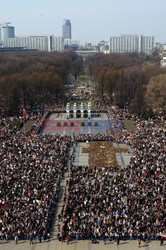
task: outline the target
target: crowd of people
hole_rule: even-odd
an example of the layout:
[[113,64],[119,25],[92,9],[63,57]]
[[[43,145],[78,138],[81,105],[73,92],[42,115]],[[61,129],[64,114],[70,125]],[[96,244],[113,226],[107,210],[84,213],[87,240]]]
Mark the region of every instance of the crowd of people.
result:
[[139,176],[139,167],[135,168],[129,166],[123,169],[115,169],[114,167],[102,168],[77,167],[71,167],[69,183],[68,184],[68,191],[65,196],[65,200],[63,212],[63,216],[62,239],[69,235],[71,239],[115,239],[119,236],[123,239],[135,239],[140,235],[149,239],[158,239],[163,234],[166,227],[165,206],[164,168],[156,180],[151,179],[150,177],[145,175]]
[[114,141],[114,137],[110,134],[111,135],[107,134],[104,134],[98,133],[96,134],[74,134],[74,136],[73,137],[75,142],[84,142],[99,141]]
[[[50,235],[51,221],[54,215],[56,205],[58,201],[58,192],[61,179],[66,168],[66,164],[68,160],[68,148],[74,143],[96,141],[114,141],[118,143],[122,142],[131,146],[134,153],[129,165],[124,168],[115,168],[113,165],[106,168],[97,165],[97,158],[96,160],[96,168],[71,166],[69,169],[69,178],[64,198],[64,203],[61,217],[63,226],[61,231],[62,239],[68,238],[85,239],[117,239],[136,238],[140,237],[155,239],[159,238],[166,230],[166,174],[164,170],[165,165],[165,142],[164,115],[158,116],[153,119],[145,120],[138,119],[135,115],[131,115],[128,111],[105,105],[99,102],[93,109],[97,112],[106,112],[109,118],[113,121],[125,119],[131,119],[138,130],[130,131],[123,130],[117,133],[109,133],[105,135],[99,133],[95,134],[74,134],[72,139],[70,136],[52,135],[42,135],[38,133],[48,114],[55,111],[58,113],[64,112],[65,108],[63,104],[57,104],[51,108],[47,106],[42,113],[30,115],[28,119],[35,119],[35,122],[31,129],[28,133],[12,133],[11,123],[14,118],[2,117],[0,124],[0,203],[0,239],[10,239],[19,238],[30,239],[38,237],[39,239],[45,238]],[[23,117],[18,118],[23,120]]]
[[[50,234],[51,222],[54,215],[56,206],[58,199],[58,194],[60,182],[65,170],[68,157],[68,149],[71,143],[71,138],[66,136],[54,135],[42,135],[37,133],[41,125],[45,118],[46,112],[42,114],[33,115],[33,119],[35,116],[35,123],[29,132],[24,131],[16,133],[12,133],[15,128],[11,129],[12,118],[2,117],[0,125],[1,131],[5,131],[0,138],[0,239],[6,240],[11,239],[44,239],[48,238]],[[24,119],[24,117],[20,117],[20,119]],[[31,119],[32,115],[28,118]]]
[[13,239],[16,235],[20,238],[27,238],[30,233],[33,233],[34,237],[38,235],[45,235],[49,233],[51,222],[55,209],[60,181],[64,171],[68,157],[68,148],[70,145],[70,141],[68,137],[64,137],[57,135],[52,136],[46,135],[43,136],[39,135],[30,135],[26,137],[21,134],[14,137],[9,137],[1,143],[0,150],[0,198],[0,239]]
[[[114,239],[119,237],[124,238],[138,238],[141,234],[141,238],[158,239],[166,232],[166,196],[165,147],[166,143],[164,123],[164,115],[155,117],[154,119],[144,120],[138,119],[135,115],[131,115],[125,110],[120,110],[115,107],[107,107],[107,111],[113,119],[132,119],[137,129],[136,131],[131,131],[123,130],[114,137],[117,143],[126,143],[132,147],[134,153],[129,165],[124,168],[115,169],[113,165],[106,168],[97,165],[97,158],[96,161],[96,168],[82,167],[71,167],[70,178],[69,177],[68,191],[65,195],[63,214],[62,238],[68,237],[82,239]],[[90,134],[87,138],[83,135],[79,135],[74,139],[84,141],[95,137]]]
[[157,239],[163,234],[166,227],[166,218],[165,213],[166,209],[165,198],[165,183],[164,160],[160,157],[161,166],[153,169],[147,167],[146,169],[137,163],[136,165],[135,157],[133,157],[131,165],[125,168],[114,169],[114,167],[102,168],[97,167],[93,169],[89,167],[71,167],[68,187],[68,191],[65,196],[65,201],[64,205],[63,218],[62,237],[64,238],[69,235],[72,240],[72,238],[85,239],[116,239],[119,235],[125,239],[138,237],[138,235],[142,234],[142,236],[152,239]]

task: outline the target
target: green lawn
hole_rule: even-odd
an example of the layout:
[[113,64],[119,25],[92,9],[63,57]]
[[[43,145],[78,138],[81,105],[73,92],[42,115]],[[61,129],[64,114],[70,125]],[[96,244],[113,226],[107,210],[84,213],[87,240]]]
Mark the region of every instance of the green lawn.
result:
[[137,130],[135,126],[132,121],[133,120],[122,120],[122,123],[124,127],[124,129],[129,130],[136,131]]
[[79,81],[88,81],[89,80],[89,76],[87,75],[79,75],[77,79]]
[[24,125],[21,130],[21,132],[25,131],[28,132],[31,128],[35,122],[37,120],[28,120]]

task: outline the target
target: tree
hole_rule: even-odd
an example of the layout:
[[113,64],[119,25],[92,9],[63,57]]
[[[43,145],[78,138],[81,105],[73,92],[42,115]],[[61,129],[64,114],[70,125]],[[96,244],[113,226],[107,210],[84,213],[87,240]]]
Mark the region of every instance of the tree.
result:
[[30,109],[34,108],[37,106],[43,106],[46,104],[54,103],[61,98],[63,100],[65,92],[64,86],[69,80],[71,76],[77,77],[82,66],[82,58],[73,52],[67,52],[61,53],[55,52],[51,53],[43,52],[24,52],[22,53],[7,53],[2,55],[0,59],[0,91],[1,103],[3,103],[5,111],[9,111],[11,115],[15,113],[15,114],[20,112],[22,104],[22,91],[24,94],[24,101],[25,105]]
[[97,96],[103,100],[104,98],[105,89],[106,81],[105,72],[106,74],[106,70],[105,68],[99,71],[97,76],[96,79],[97,84],[96,85],[96,92]]
[[161,74],[157,76],[151,78],[147,87],[146,95],[146,99],[149,105],[156,111],[163,111],[166,106],[166,74]]
[[72,72],[76,81],[77,77],[80,73],[83,67],[83,61],[82,57],[78,57],[72,64],[73,68],[73,71]]

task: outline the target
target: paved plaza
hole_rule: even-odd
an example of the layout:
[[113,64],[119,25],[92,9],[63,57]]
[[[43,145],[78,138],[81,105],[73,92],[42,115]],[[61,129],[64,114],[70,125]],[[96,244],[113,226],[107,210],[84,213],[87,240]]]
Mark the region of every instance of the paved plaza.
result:
[[[83,153],[82,151],[83,148],[87,148],[89,147],[89,143],[86,143],[82,142],[77,144],[76,151],[74,157],[75,155],[75,162],[74,160],[73,165],[82,166],[88,166],[89,164],[89,153]],[[116,148],[128,148],[128,153],[116,153],[116,159],[118,164],[123,167],[128,165],[133,154],[131,148],[128,146],[124,144],[121,144],[113,143],[113,146]]]
[[89,164],[89,155],[88,153],[84,153],[82,152],[82,148],[88,148],[88,143],[85,143],[81,142],[83,143],[78,143],[76,149],[75,155],[75,159],[73,163],[73,165],[80,166],[88,166]]
[[124,166],[125,166],[129,165],[131,157],[132,157],[133,153],[131,147],[125,144],[118,143],[117,145],[117,143],[113,143],[113,146],[116,148],[126,148],[127,146],[128,150],[128,153],[116,153],[116,159],[119,165],[123,167]]
[[[40,243],[36,242],[35,241],[33,245],[28,244],[30,243],[26,241],[20,241],[16,246],[14,241],[6,243],[3,243],[3,241],[0,241],[0,250],[134,250],[139,249],[137,243],[137,241],[130,241],[120,242],[120,245],[117,246],[116,242],[112,243],[113,242],[108,242],[105,246],[104,242],[100,242],[99,244],[92,244],[91,241],[74,241],[68,244],[67,246],[67,243],[62,243],[57,240],[51,239],[50,242],[46,242]],[[158,241],[152,241],[154,242],[146,243],[142,242],[141,247],[140,249],[145,250],[165,250],[166,248],[166,243],[162,246],[160,246],[160,242]]]

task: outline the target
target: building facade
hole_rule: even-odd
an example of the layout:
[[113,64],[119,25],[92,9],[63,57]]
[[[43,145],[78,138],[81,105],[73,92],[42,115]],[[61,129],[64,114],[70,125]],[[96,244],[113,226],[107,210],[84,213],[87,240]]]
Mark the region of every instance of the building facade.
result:
[[13,26],[9,26],[10,22],[5,22],[7,23],[1,23],[0,26],[0,41],[3,41],[8,38],[14,38],[15,36],[15,28]]
[[55,51],[59,51],[59,52],[64,50],[64,42],[62,37],[46,36],[31,36],[27,37],[22,37],[8,38],[4,40],[3,39],[2,45],[5,47],[21,47],[29,49],[35,49],[41,51],[49,51],[47,52]]
[[71,30],[71,24],[70,20],[66,19],[65,18],[62,28],[62,35],[64,39],[72,39]]
[[152,53],[154,50],[154,37],[152,36],[153,37],[149,36],[141,36],[141,52],[146,54],[150,54],[148,55],[152,54]]
[[52,37],[52,50],[50,51],[57,51],[61,52],[64,51],[64,39],[61,37]]
[[150,54],[153,52],[154,46],[154,37],[152,36],[131,35],[130,35],[120,35],[122,36],[110,37],[110,53],[141,53]]
[[74,103],[74,105],[67,103],[66,109],[67,119],[74,118],[91,118],[91,103],[89,102],[88,104],[82,103],[80,104]]
[[166,57],[163,57],[163,58],[160,63],[161,65],[161,67],[166,67]]

